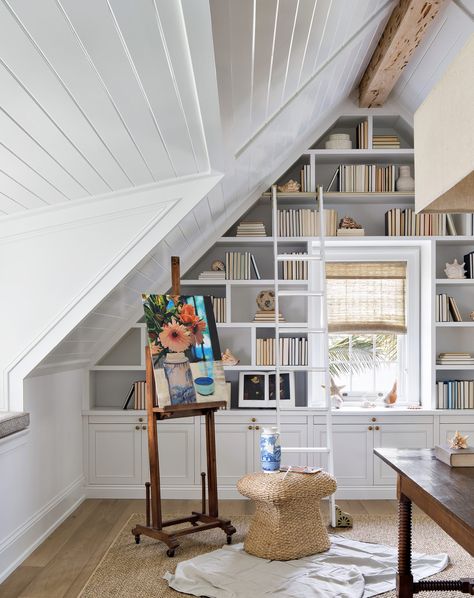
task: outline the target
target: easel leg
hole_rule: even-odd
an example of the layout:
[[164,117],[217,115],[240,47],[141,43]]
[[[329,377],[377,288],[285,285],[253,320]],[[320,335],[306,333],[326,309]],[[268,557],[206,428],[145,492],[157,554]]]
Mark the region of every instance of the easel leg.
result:
[[214,412],[209,410],[206,414],[206,441],[207,463],[208,489],[208,493],[209,515],[212,517],[218,517],[218,509],[217,474],[216,457],[215,434],[215,427]]

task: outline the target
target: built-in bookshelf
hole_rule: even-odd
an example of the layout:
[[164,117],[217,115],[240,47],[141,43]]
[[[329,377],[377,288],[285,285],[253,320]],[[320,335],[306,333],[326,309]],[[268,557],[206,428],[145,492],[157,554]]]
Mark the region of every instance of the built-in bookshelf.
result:
[[[349,165],[364,178],[372,164],[375,172],[390,172],[391,189],[400,165],[409,165],[413,176],[414,155],[412,130],[400,116],[367,114],[343,116],[276,181],[280,186],[292,179],[313,190],[320,184],[325,191],[332,181],[331,191],[324,192],[329,247],[345,247],[360,244],[375,248],[385,245],[419,247],[423,256],[421,277],[422,297],[420,333],[423,356],[420,368],[426,381],[420,389],[422,406],[430,410],[438,407],[438,382],[456,380],[474,380],[474,366],[464,364],[437,363],[438,354],[460,351],[474,355],[474,322],[468,318],[474,309],[474,279],[447,279],[444,272],[445,264],[456,258],[462,264],[463,256],[474,250],[474,241],[471,215],[455,215],[448,229],[446,218],[420,218],[418,225],[413,217],[414,193],[393,191],[339,192],[338,169],[343,165]],[[232,406],[237,408],[239,373],[247,371],[264,371],[272,369],[272,345],[275,323],[254,321],[257,310],[256,297],[260,291],[272,289],[274,284],[273,240],[277,234],[280,247],[288,254],[302,254],[311,252],[319,224],[314,191],[278,193],[278,230],[273,230],[270,192],[264,193],[184,275],[181,282],[183,294],[203,294],[212,295],[222,351],[229,348],[240,361],[236,366],[225,366],[227,380],[232,385]],[[144,324],[138,323],[90,370],[89,403],[90,408],[120,409],[133,382],[144,378],[143,347],[145,343]],[[292,347],[292,358],[302,360],[287,367],[295,373],[296,406],[305,408],[308,382],[304,364],[308,302],[304,296],[281,297],[280,308],[284,321],[280,325],[286,348]],[[279,288],[309,290],[307,264],[298,266],[283,262],[279,264]],[[454,298],[461,321],[436,322],[436,297],[443,294]],[[337,237],[338,223],[342,217],[351,217],[364,228],[365,236]],[[325,142],[331,132],[349,134],[354,149],[325,149]],[[411,226],[387,230],[387,213],[400,217],[404,213],[410,216]],[[226,264],[226,274],[213,277],[212,265],[218,259]],[[359,124],[366,121],[363,135]]]

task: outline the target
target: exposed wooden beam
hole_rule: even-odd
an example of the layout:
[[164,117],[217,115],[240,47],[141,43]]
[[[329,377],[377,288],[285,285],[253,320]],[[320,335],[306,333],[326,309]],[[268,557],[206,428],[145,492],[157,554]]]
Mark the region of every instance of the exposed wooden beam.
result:
[[386,100],[416,48],[420,43],[430,26],[442,9],[448,4],[450,0],[400,0],[391,15],[384,30],[372,57],[359,85],[359,106],[364,107],[382,106]]

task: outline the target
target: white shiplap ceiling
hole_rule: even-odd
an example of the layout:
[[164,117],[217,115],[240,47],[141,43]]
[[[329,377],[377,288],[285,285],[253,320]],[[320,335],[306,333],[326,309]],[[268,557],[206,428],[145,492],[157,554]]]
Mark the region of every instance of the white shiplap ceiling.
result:
[[210,167],[192,67],[180,3],[136,0],[40,0],[32,2],[21,0],[1,0],[0,5],[0,172],[0,214],[6,214],[207,171]]
[[[75,177],[88,173],[89,186],[108,180],[108,184],[127,184],[123,177],[132,177],[134,186],[163,175],[153,168],[167,168],[165,176],[171,177],[213,167],[225,172],[222,182],[165,237],[94,309],[42,363],[48,367],[68,363],[85,363],[99,355],[136,320],[140,312],[140,291],[164,291],[169,285],[169,257],[174,254],[181,255],[184,272],[297,156],[317,138],[337,115],[339,106],[354,92],[396,0],[210,0],[184,0],[177,2],[110,0],[76,2],[72,0],[48,0],[43,3],[56,17],[47,21],[38,7],[36,17],[28,10],[18,15],[45,54],[49,42],[45,33],[40,41],[39,30],[64,31],[64,56],[58,57],[52,48],[48,59],[57,71],[62,64],[61,78],[87,115],[86,118],[66,93],[66,104],[83,125],[85,138],[101,150],[89,154],[93,172],[76,152]],[[393,94],[398,104],[412,111],[435,84],[457,48],[474,28],[465,4],[452,4],[420,47]],[[203,118],[202,88],[220,105],[220,118]],[[51,116],[54,122],[70,122],[51,102]],[[65,74],[75,58],[80,79]],[[212,61],[201,59],[210,45],[214,55]],[[9,0],[18,12],[22,1]],[[161,144],[159,158],[152,151]],[[172,172],[177,163],[182,170]],[[43,68],[49,67],[42,56]],[[200,105],[194,87],[199,91]]]

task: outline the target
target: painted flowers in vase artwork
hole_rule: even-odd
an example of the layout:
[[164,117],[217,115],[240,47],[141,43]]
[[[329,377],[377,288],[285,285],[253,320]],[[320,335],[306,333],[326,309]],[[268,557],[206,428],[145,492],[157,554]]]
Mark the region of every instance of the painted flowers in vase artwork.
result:
[[191,403],[226,400],[227,393],[219,343],[212,304],[208,296],[142,295],[149,343],[153,362],[159,407]]

